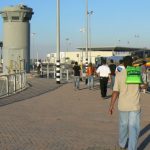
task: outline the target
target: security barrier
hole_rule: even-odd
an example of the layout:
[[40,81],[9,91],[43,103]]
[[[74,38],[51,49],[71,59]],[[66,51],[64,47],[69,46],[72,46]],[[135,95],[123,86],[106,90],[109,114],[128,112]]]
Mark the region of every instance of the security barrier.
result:
[[[40,77],[55,78],[56,78],[56,66],[52,66],[46,65],[48,66],[42,66],[41,69],[40,73]],[[72,67],[69,67],[61,66],[60,71],[60,79],[63,80],[67,80],[67,81],[73,78],[73,71]]]
[[24,72],[20,72],[22,73],[18,73],[6,75],[1,75],[0,78],[0,97],[2,97],[10,95],[22,90],[26,87],[26,73]]

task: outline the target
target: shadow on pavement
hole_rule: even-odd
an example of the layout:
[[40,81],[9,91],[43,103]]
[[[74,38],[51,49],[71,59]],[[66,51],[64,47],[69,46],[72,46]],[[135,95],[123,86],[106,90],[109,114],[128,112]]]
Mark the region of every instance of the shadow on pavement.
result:
[[[140,145],[139,144],[138,150],[144,150],[146,147],[150,142],[150,133],[143,141]],[[139,137],[143,136],[144,134],[150,131],[150,124],[146,125],[141,131]]]
[[58,88],[64,84],[66,84],[66,82],[62,82],[61,84],[56,84],[56,81],[51,79],[37,78],[33,78],[35,79],[28,80],[28,81],[27,85],[28,84],[27,88],[22,91],[16,93],[12,95],[10,95],[6,97],[0,98],[0,107],[10,104],[21,101],[35,97],[46,93],[54,90]]

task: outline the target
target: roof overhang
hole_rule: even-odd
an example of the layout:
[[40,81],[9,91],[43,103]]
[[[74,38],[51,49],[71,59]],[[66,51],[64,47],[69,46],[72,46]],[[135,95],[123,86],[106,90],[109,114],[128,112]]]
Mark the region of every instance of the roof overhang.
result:
[[[145,48],[141,48],[129,47],[91,47],[93,48],[88,48],[88,50],[95,51],[131,51],[129,52],[134,51],[143,51],[144,50],[145,51],[150,50],[150,49]],[[85,48],[77,48],[77,49],[85,51],[87,49]]]

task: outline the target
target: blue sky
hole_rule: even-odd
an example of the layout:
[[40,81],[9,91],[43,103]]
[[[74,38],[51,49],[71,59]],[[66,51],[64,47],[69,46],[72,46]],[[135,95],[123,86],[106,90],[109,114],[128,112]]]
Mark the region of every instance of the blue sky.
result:
[[[122,46],[141,47],[145,47],[150,48],[150,18],[149,20],[150,12],[150,0],[89,0],[89,11],[93,11],[94,13],[91,17],[91,45],[96,47],[101,46],[115,46],[117,45]],[[41,57],[47,56],[45,54],[52,51],[55,52],[56,50],[56,0],[0,0],[0,9],[6,6],[19,4],[21,3],[33,8],[34,14],[31,21],[31,33],[34,32],[36,33],[35,42]],[[85,8],[86,0],[60,0],[61,14],[61,51],[65,51],[67,48],[67,43],[66,38],[68,38],[68,50],[74,50],[78,47],[82,47],[84,43],[83,40],[84,34],[80,32],[80,29],[85,26]],[[2,24],[3,26],[2,18],[0,18],[0,40],[2,40]],[[33,51],[32,44],[33,39],[31,37],[31,56]]]

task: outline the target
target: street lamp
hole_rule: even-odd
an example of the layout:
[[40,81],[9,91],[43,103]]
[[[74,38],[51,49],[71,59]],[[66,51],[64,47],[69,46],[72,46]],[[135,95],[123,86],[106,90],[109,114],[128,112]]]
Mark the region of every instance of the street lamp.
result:
[[86,60],[86,70],[88,66],[88,0],[86,0],[86,9],[85,13],[86,19],[86,56],[85,54]]
[[34,32],[35,33],[31,33],[31,35],[33,38],[33,50],[32,54],[33,56],[32,55],[34,61],[34,57],[35,45],[35,39],[36,33]]
[[90,11],[88,12],[89,18],[89,35],[90,47],[90,63],[91,61],[91,35],[92,37],[91,30],[91,15],[95,14],[92,12],[94,11]]
[[83,51],[84,47],[83,49],[85,43],[84,42],[84,36],[85,28],[84,27],[80,29],[80,31],[83,35],[82,38],[83,36],[82,41],[82,45],[83,43],[82,50],[82,56],[81,61],[83,61]]
[[120,45],[120,41],[122,40],[118,40],[118,48]]
[[[69,38],[66,38],[66,52],[68,52],[68,46],[69,42],[68,44]],[[67,58],[67,55],[66,56]]]
[[[137,34],[134,35],[135,39],[137,39],[136,42],[139,43],[138,41],[140,40],[137,40],[141,37]],[[136,45],[137,45],[137,44],[136,43]]]

